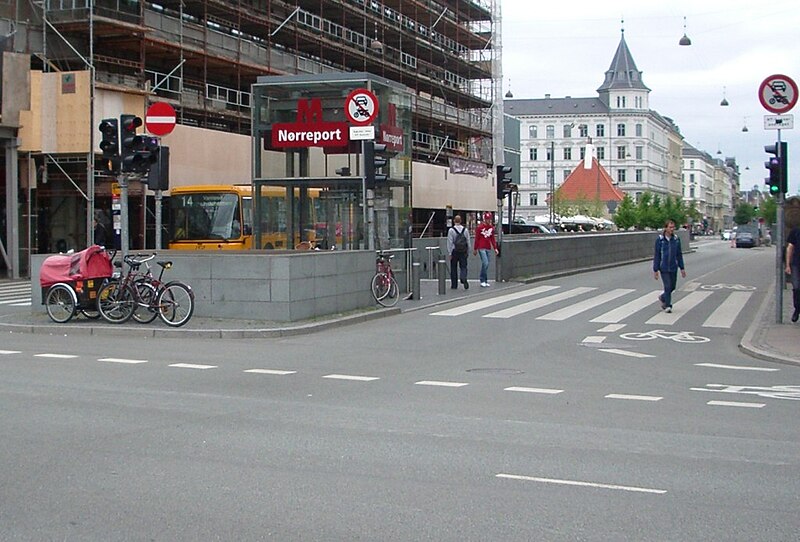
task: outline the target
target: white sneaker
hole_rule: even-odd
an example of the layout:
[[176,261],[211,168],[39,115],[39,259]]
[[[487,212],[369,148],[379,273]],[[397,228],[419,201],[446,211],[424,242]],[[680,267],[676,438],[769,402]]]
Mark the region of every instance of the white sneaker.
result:
[[672,306],[669,306],[665,309],[667,313],[672,313]]
[[479,286],[484,287],[489,287],[489,283],[487,282],[483,282],[479,284],[481,285]]

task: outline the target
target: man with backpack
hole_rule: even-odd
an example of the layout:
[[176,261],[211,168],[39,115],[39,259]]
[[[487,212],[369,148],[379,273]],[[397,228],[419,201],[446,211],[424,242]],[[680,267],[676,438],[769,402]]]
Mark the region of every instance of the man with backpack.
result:
[[450,260],[451,289],[457,289],[460,269],[460,280],[466,290],[469,288],[467,277],[467,261],[470,244],[469,232],[466,227],[462,225],[462,220],[460,215],[456,215],[453,220],[454,224],[448,233],[447,240],[447,248]]

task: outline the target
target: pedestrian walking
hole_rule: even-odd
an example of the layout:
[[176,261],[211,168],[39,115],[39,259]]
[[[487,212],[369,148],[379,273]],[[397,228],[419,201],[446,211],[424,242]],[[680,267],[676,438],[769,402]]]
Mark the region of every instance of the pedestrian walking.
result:
[[107,233],[106,228],[101,219],[96,213],[93,220],[94,227],[93,234],[93,240],[94,244],[105,247],[107,242]]
[[678,269],[684,279],[686,276],[680,239],[674,234],[675,222],[669,219],[665,224],[663,232],[658,237],[655,244],[653,266],[654,278],[658,281],[660,273],[664,289],[663,293],[658,297],[662,310],[672,313],[672,293],[676,287]]
[[800,315],[800,227],[794,227],[790,232],[787,239],[787,244],[785,252],[785,273],[790,275],[793,291],[793,313],[791,319],[792,322],[797,322]]
[[496,256],[499,252],[495,235],[495,228],[492,221],[493,217],[491,212],[485,212],[483,216],[483,222],[476,227],[473,254],[474,255],[479,255],[481,262],[480,278],[480,287],[489,287],[488,276],[488,269],[490,262],[490,255],[492,250]]
[[469,289],[469,284],[467,278],[467,265],[468,251],[470,242],[469,235],[469,231],[462,224],[462,220],[460,215],[456,215],[453,220],[454,224],[448,232],[447,241],[447,248],[450,261],[451,289],[457,289],[459,277],[465,289]]

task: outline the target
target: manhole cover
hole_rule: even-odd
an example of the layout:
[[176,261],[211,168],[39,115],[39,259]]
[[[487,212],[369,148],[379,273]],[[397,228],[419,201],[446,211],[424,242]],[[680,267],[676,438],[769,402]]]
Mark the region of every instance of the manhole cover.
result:
[[510,375],[523,374],[524,371],[514,369],[502,368],[475,368],[471,369],[467,369],[467,372],[477,373],[492,374]]

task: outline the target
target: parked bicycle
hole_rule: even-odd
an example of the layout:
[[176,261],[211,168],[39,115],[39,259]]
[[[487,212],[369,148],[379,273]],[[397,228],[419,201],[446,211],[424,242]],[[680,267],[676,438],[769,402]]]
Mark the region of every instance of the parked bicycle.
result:
[[[154,259],[156,255],[146,256],[125,256],[124,261],[128,266],[128,272],[117,279],[110,280],[98,291],[98,308],[103,318],[112,323],[124,323],[133,317],[139,323],[150,323],[158,316],[167,326],[180,327],[188,322],[194,312],[194,294],[191,287],[180,281],[163,282],[163,272],[172,267],[172,261],[162,261],[156,262],[161,268],[158,278],[153,276],[148,262]],[[138,271],[143,264],[146,268],[145,272]]]
[[376,301],[384,307],[389,307],[393,306],[397,303],[399,296],[399,289],[391,265],[391,260],[395,256],[392,254],[386,255],[383,251],[379,251],[376,260],[376,272],[371,281],[371,292]]

